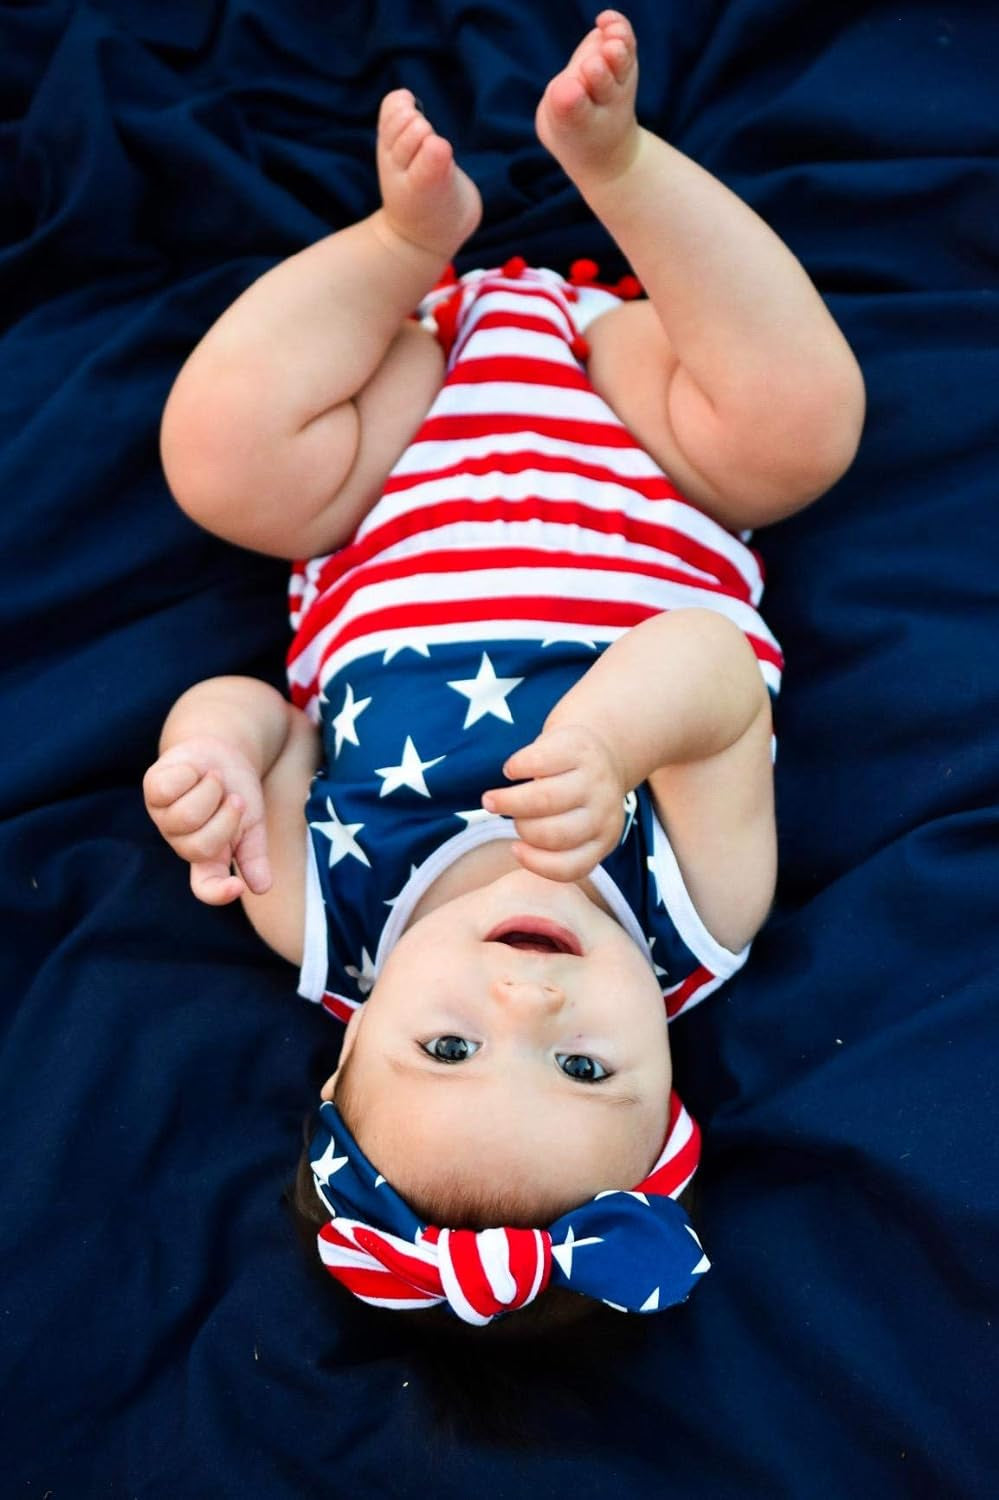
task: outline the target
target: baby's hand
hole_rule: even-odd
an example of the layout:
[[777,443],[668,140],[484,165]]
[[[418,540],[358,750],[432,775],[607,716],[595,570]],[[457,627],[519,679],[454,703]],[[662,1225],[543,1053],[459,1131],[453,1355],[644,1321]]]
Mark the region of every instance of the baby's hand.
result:
[[[247,889],[260,895],[270,887],[271,875],[267,851],[263,793],[259,776],[243,752],[222,740],[207,736],[174,744],[147,771],[142,783],[147,811],[164,838],[179,856],[191,864],[191,888],[196,897],[211,906],[234,902]],[[235,859],[240,873],[232,874],[230,868]]]
[[548,879],[568,881],[584,878],[619,841],[623,824],[625,787],[611,751],[596,733],[583,726],[568,725],[541,733],[538,739],[518,751],[504,764],[504,774],[511,779],[529,778],[519,786],[491,790],[483,795],[483,806],[489,811],[514,819],[521,842],[513,844],[514,853],[524,867]]

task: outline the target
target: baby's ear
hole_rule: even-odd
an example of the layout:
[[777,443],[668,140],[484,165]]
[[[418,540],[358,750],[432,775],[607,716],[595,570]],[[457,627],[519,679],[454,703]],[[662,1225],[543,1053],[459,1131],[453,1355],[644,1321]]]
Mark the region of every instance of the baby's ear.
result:
[[337,1074],[341,1071],[355,1043],[365,1009],[365,1004],[361,1004],[352,1013],[347,1023],[338,1063]]
[[332,1101],[338,1079],[342,1072],[357,1035],[363,1010],[363,1004],[355,1010],[350,1017],[346,1027],[336,1070],[326,1082],[321,1091],[320,1098],[325,1101]]

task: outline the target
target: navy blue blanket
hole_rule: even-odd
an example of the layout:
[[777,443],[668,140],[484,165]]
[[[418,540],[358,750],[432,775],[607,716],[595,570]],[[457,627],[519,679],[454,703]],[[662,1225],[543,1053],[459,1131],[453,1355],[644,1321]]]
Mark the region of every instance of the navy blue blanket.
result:
[[735,983],[673,1028],[683,1098],[705,1127],[702,1221],[713,1270],[687,1305],[662,1317],[627,1359],[608,1359],[576,1406],[550,1398],[537,1439],[511,1452],[462,1432],[426,1467],[427,1404],[404,1334],[355,1320],[307,1270],[282,1201],[307,1110],[334,1061],[340,1028],[294,995],[294,972],[257,942],[239,911],[201,908],[143,812],[140,783],[167,707],[194,679],[231,670],[282,679],[285,568],[202,535],[172,504],[158,465],[157,423],[169,386],[191,346],[240,290],[278,259],[375,207],[373,128],[381,93],[408,84],[483,188],[487,218],[458,269],[519,253],[562,270],[581,254],[618,273],[604,235],[532,133],[536,98],[593,17],[570,0],[88,0],[0,2],[0,285],[3,680],[0,869],[4,968],[0,1071],[0,1487],[4,1497],[293,1500],[323,1494],[468,1496],[971,1497],[995,1493],[996,1061],[999,885],[996,448],[999,435],[999,115],[994,103],[999,22],[991,5],[750,0],[633,0],[641,51],[640,116],[746,196],[801,257],[859,353],[870,393],[867,433],[851,474],[813,509],[757,537],[768,567],[767,615],[789,657],[777,728],[782,871],[776,911]]

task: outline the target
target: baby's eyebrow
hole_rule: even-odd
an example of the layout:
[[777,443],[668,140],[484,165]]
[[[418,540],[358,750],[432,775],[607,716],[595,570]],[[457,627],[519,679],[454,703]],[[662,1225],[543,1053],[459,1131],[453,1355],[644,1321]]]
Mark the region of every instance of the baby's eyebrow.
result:
[[[434,1081],[474,1081],[479,1075],[457,1066],[435,1066],[431,1063],[410,1062],[401,1058],[389,1056],[385,1059],[394,1072],[416,1077],[430,1078]],[[603,1085],[586,1085],[572,1090],[572,1096],[594,1098],[605,1104],[620,1106],[637,1106],[642,1102],[637,1095],[609,1090]]]

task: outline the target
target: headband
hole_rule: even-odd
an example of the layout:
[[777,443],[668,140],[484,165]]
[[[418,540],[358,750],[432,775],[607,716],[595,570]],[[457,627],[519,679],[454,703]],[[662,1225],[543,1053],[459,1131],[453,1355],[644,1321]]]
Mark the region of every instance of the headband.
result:
[[548,1286],[560,1286],[599,1300],[619,1311],[654,1312],[684,1300],[710,1265],[684,1211],[675,1200],[693,1176],[700,1156],[700,1130],[673,1091],[666,1142],[651,1172],[632,1190],[605,1190],[543,1229],[493,1228],[480,1231],[427,1227],[364,1155],[333,1102],[323,1101],[310,1157],[317,1192],[333,1217],[318,1233],[319,1256],[329,1273],[368,1305],[399,1310],[424,1308],[444,1303],[463,1321],[480,1326],[529,1303]]

